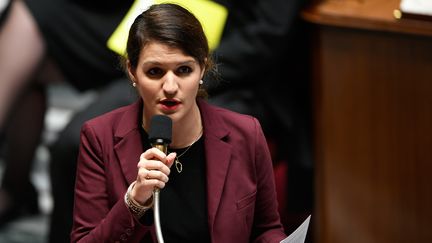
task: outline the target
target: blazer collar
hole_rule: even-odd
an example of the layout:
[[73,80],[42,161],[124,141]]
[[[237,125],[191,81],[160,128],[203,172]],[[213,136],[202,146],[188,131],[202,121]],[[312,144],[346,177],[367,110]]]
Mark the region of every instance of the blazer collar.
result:
[[134,180],[135,182],[137,175],[137,164],[139,161],[140,156],[143,151],[143,147],[139,124],[142,107],[142,101],[140,98],[138,101],[130,105],[123,114],[118,123],[114,134],[116,142],[114,149],[117,156],[118,161],[120,161],[121,168],[124,175],[129,186]]
[[212,236],[213,234],[214,223],[222,197],[227,172],[230,164],[232,151],[231,147],[232,146],[225,141],[229,134],[229,130],[223,120],[218,113],[216,108],[203,101],[198,100],[198,103],[201,113],[204,130],[206,162],[207,184],[207,203],[208,209],[209,229]]

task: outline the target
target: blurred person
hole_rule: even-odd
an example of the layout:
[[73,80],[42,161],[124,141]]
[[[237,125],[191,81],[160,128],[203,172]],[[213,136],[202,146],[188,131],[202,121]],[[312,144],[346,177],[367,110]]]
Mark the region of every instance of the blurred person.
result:
[[46,110],[46,96],[45,87],[47,83],[55,81],[66,81],[71,83],[77,90],[82,91],[101,88],[113,80],[118,78],[125,77],[123,72],[117,66],[118,59],[115,53],[105,47],[105,43],[114,29],[126,13],[133,1],[83,1],[79,0],[33,1],[16,0],[11,2],[1,15],[2,20],[0,34],[0,129],[4,134],[4,150],[3,154],[5,165],[0,192],[0,226],[5,224],[18,217],[38,212],[37,192],[31,182],[30,175],[34,152],[39,143]]
[[[161,188],[161,221],[164,237],[167,242],[278,242],[286,237],[278,215],[271,157],[259,121],[254,117],[237,113],[208,104],[202,97],[205,93],[202,86],[204,74],[212,70],[208,44],[200,23],[190,12],[175,4],[156,4],[137,17],[130,30],[127,46],[127,56],[126,65],[129,76],[140,97],[137,102],[88,121],[82,126],[76,181],[72,242],[100,242],[120,240],[130,242],[155,242],[152,214],[153,189]],[[151,146],[148,135],[151,117],[164,114],[173,120],[173,133],[168,155]]]

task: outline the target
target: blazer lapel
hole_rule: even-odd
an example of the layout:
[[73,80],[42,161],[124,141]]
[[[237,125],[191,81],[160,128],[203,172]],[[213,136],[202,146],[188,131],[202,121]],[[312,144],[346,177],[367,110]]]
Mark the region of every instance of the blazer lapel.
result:
[[223,121],[212,108],[212,107],[204,102],[200,101],[198,103],[201,112],[204,128],[205,144],[207,183],[207,197],[208,213],[210,234],[212,235],[215,220],[223,192],[225,180],[231,159],[231,146],[223,140],[229,135],[229,131],[226,128]]
[[119,124],[115,132],[115,136],[117,141],[114,146],[114,150],[126,180],[130,184],[136,180],[137,172],[138,172],[137,165],[139,161],[140,156],[143,151],[143,146],[138,124],[140,119],[137,117],[141,114],[140,110],[142,106],[141,100],[129,106],[130,108],[126,111],[118,124]]

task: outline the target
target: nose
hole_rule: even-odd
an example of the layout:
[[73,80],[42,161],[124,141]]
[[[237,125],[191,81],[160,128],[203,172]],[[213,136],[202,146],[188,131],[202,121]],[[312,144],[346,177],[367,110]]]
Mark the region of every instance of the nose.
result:
[[178,84],[176,75],[170,72],[169,72],[165,75],[164,80],[165,78],[163,85],[163,91],[169,94],[173,94],[177,92],[178,88]]

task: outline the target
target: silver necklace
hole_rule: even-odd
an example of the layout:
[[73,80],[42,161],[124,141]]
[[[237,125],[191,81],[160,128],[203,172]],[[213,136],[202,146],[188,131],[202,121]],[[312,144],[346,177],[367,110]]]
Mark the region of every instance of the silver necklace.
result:
[[[197,137],[180,155],[176,156],[175,161],[174,161],[177,172],[180,173],[182,172],[183,166],[181,162],[180,163],[179,158],[183,156],[192,146],[192,145],[198,141],[203,133],[203,128],[201,128],[201,130]],[[141,125],[144,130],[144,123],[141,124]]]
[[183,166],[181,162],[180,163],[179,158],[183,156],[192,146],[194,144],[198,141],[203,133],[203,129],[201,129],[201,130],[197,137],[180,155],[176,156],[175,161],[174,161],[177,172],[180,173],[182,172]]

